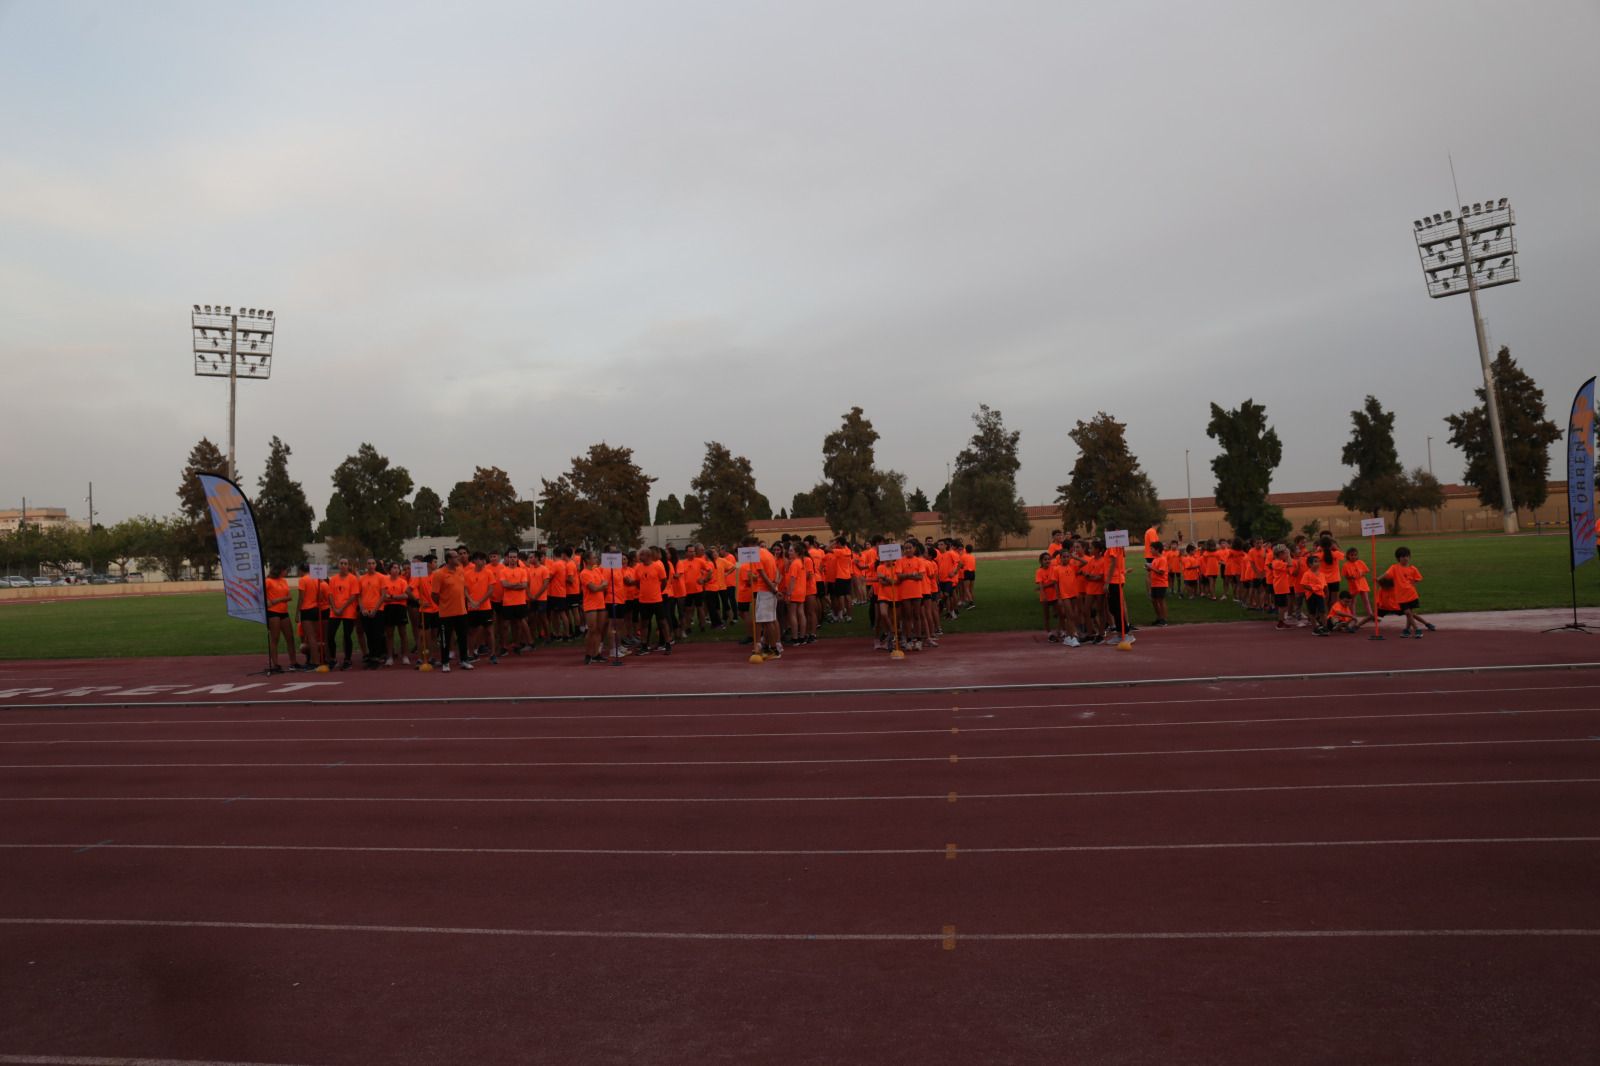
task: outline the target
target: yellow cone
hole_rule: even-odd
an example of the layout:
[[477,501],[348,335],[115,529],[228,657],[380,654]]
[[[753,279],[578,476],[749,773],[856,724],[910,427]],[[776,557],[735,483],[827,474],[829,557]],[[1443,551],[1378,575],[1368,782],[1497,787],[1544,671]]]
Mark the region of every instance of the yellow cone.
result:
[[751,654],[748,660],[750,664],[760,664],[765,661],[765,657],[758,652],[756,652]]

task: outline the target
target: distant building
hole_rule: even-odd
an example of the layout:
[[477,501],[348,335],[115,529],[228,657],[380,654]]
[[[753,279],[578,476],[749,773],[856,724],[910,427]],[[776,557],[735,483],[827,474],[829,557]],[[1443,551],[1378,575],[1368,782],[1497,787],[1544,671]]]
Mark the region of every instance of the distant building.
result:
[[70,516],[67,509],[58,507],[30,507],[25,511],[18,509],[0,510],[0,534],[15,533],[25,520],[28,525],[43,529],[86,528],[87,522]]

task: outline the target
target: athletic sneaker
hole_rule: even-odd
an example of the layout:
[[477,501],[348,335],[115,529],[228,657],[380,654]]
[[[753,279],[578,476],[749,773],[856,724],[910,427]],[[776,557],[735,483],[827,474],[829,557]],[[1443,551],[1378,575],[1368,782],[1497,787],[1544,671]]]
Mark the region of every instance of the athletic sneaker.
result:
[[441,672],[450,672],[451,668],[448,659],[441,667]]
[[1059,639],[1056,633],[1053,632],[1049,634],[1047,639],[1049,643],[1058,643]]
[[1433,623],[1424,621],[1423,624],[1426,629],[1430,632],[1436,631],[1436,627]]
[[1069,636],[1064,643],[1064,646],[1071,648],[1075,648],[1080,647],[1080,643],[1077,638],[1073,636]]
[[392,655],[385,658],[383,665],[386,666],[390,666],[394,665],[394,661]]
[[409,656],[402,656],[402,665],[411,665],[411,660]]
[[471,661],[460,663],[462,669],[467,670],[473,670],[474,667]]

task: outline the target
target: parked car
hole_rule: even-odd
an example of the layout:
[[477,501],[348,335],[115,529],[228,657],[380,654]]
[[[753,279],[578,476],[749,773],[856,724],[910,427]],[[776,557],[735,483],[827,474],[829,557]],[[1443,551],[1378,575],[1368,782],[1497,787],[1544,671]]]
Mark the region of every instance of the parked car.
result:
[[8,576],[10,577],[0,578],[0,587],[21,588],[27,588],[32,586],[32,582],[28,578],[20,576]]
[[50,578],[42,575],[32,579],[31,584],[34,587],[51,587],[55,582]]

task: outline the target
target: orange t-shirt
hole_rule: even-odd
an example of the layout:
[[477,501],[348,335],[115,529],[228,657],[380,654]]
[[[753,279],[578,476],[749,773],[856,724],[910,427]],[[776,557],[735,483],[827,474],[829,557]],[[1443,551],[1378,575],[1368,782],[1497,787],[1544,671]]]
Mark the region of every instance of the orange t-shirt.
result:
[[728,588],[730,579],[736,567],[734,560],[725,556],[712,561],[712,576],[706,587],[708,591],[722,592]]
[[404,576],[393,576],[385,579],[385,606],[405,606],[407,599],[407,595],[410,589],[409,579]]
[[459,568],[444,567],[431,574],[431,586],[432,596],[441,618],[458,617],[467,613],[466,598],[466,571]]
[[[938,582],[948,584],[953,584],[960,580],[960,571],[962,567],[962,561],[959,555],[952,550],[940,553],[936,562]],[[1059,545],[1052,545],[1059,551]]]
[[1082,593],[1080,577],[1081,562],[1065,554],[1057,558],[1061,559],[1055,567],[1059,599],[1075,599]]
[[1370,591],[1366,576],[1368,572],[1368,568],[1364,561],[1358,559],[1353,561],[1346,560],[1341,567],[1341,572],[1344,578],[1349,584],[1349,590],[1353,592],[1365,592]]
[[353,619],[357,617],[357,605],[360,595],[360,579],[354,574],[335,573],[328,579],[329,607],[333,617],[341,619]]
[[420,605],[420,609],[423,614],[438,614],[438,605],[434,598],[432,574],[411,579],[411,589]]
[[[502,601],[505,606],[523,606],[527,604],[529,572],[527,566],[519,562],[514,565],[502,565],[501,572]],[[525,587],[511,587],[520,585]]]
[[528,585],[527,595],[530,601],[545,602],[550,594],[550,568],[544,564],[538,563],[525,564],[525,569],[527,573]]
[[1183,554],[1180,568],[1183,579],[1190,582],[1198,581],[1201,571],[1202,561],[1199,552]]
[[1394,590],[1397,601],[1402,604],[1418,599],[1416,583],[1422,581],[1422,576],[1416,567],[1397,563],[1390,566],[1384,576],[1392,579],[1394,583]]
[[760,550],[760,561],[751,574],[751,583],[753,591],[758,592],[771,591],[776,592],[779,586],[779,565],[774,555],[763,546]]
[[299,598],[299,608],[302,612],[317,609],[322,605],[321,592],[321,582],[308,572],[300,577],[297,583]]
[[1291,564],[1281,560],[1274,560],[1271,566],[1271,580],[1274,594],[1289,594],[1293,587],[1295,578]]
[[265,606],[267,611],[274,613],[287,614],[289,607],[289,585],[287,579],[268,577],[265,581]]
[[504,592],[503,585],[505,567],[503,563],[491,562],[486,567],[487,572],[490,576],[490,599],[492,605],[498,607],[503,603]]
[[384,575],[375,573],[362,574],[358,579],[359,595],[359,604],[361,611],[368,613],[376,612],[382,606],[388,578]]
[[658,560],[645,565],[641,564],[636,567],[636,576],[639,602],[645,604],[653,604],[662,602],[664,585],[667,580],[666,570],[663,564]]
[[975,573],[976,565],[975,555],[969,551],[963,551],[962,556],[964,569]]
[[897,602],[899,598],[899,574],[898,565],[892,561],[877,563],[874,572],[874,582],[879,600],[885,602]]
[[1144,554],[1147,561],[1153,561],[1156,555],[1160,554],[1162,541],[1159,533],[1154,526],[1145,531],[1143,538]]
[[685,597],[687,593],[685,574],[681,562],[676,565],[668,564],[669,571],[666,589],[669,596],[681,599]]
[[1057,600],[1059,594],[1055,572],[1059,567],[1038,567],[1035,574],[1035,581],[1040,602],[1048,603]]
[[1326,582],[1321,573],[1320,568],[1309,566],[1299,576],[1299,587],[1307,595],[1322,595],[1326,589]]
[[547,597],[561,598],[568,595],[568,575],[565,563],[562,559],[547,559],[545,566],[549,579],[549,584],[547,592]]
[[1329,608],[1329,617],[1332,622],[1353,622],[1355,617],[1353,611],[1342,601],[1337,601]]
[[1376,590],[1375,599],[1375,606],[1378,611],[1391,611],[1398,612],[1400,608],[1400,600],[1394,588],[1386,589],[1380,585]]
[[490,598],[492,576],[487,567],[468,566],[463,572],[463,578],[468,610],[489,610],[493,604]]
[[1149,575],[1149,588],[1169,588],[1169,574],[1164,553],[1157,553],[1152,560]]
[[1221,570],[1220,552],[1216,550],[1207,550],[1202,553],[1202,577],[1215,577],[1219,575]]
[[[580,571],[578,579],[582,597],[582,608],[585,612],[602,611],[606,608],[609,583],[608,573],[597,566],[592,566]],[[591,588],[590,585],[601,585],[598,590]]]
[[1341,568],[1345,555],[1343,551],[1333,550],[1331,563],[1324,559],[1322,551],[1318,549],[1312,553],[1311,557],[1320,571],[1325,583],[1330,584],[1338,584],[1341,578]]

